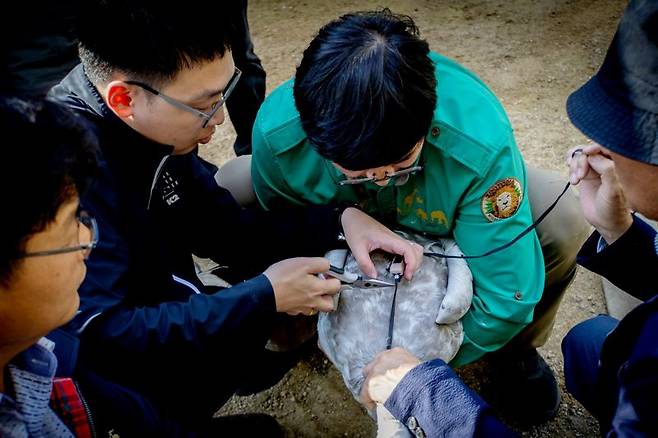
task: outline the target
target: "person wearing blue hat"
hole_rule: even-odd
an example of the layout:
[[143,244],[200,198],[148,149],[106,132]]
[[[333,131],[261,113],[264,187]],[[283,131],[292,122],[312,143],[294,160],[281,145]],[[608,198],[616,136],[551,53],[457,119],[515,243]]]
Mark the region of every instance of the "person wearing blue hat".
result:
[[628,5],[602,66],[598,73],[570,96],[567,102],[567,111],[573,124],[594,142],[590,145],[570,152],[569,159],[571,183],[579,185],[581,205],[586,219],[597,229],[580,250],[578,260],[581,265],[605,277],[644,302],[619,321],[604,314],[578,324],[567,334],[562,344],[567,389],[599,420],[602,434],[609,436],[658,436],[658,337],[658,283],[654,274],[658,268],[658,237],[655,230],[634,214],[638,212],[651,219],[658,219],[658,0],[635,0]]

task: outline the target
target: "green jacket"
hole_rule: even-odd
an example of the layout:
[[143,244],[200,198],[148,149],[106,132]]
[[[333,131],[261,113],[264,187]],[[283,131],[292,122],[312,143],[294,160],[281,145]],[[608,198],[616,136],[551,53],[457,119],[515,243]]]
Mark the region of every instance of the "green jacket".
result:
[[[267,209],[288,204],[323,204],[341,202],[358,202],[367,211],[381,217],[393,217],[397,223],[411,229],[439,236],[453,236],[464,254],[477,255],[508,242],[532,223],[531,209],[525,191],[527,182],[525,165],[515,142],[510,122],[497,98],[477,76],[446,57],[431,53],[436,68],[438,104],[419,161],[425,169],[411,177],[405,185],[380,187],[372,183],[359,186],[341,186],[337,184],[345,176],[316,152],[303,131],[295,105],[291,80],[279,86],[264,102],[258,114],[253,133],[252,179],[259,202]],[[465,338],[462,346],[452,365],[457,366],[472,362],[486,353],[499,349],[532,320],[534,308],[543,291],[545,270],[541,248],[536,233],[532,231],[511,247],[488,257],[468,261],[474,280],[475,289],[472,306],[463,319]]]

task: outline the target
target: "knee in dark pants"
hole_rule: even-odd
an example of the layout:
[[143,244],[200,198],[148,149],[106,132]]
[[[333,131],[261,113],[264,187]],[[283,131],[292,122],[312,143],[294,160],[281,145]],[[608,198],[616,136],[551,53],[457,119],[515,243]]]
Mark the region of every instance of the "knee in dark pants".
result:
[[562,351],[564,358],[564,367],[565,383],[568,391],[590,412],[596,412],[596,401],[595,397],[598,365],[603,343],[608,333],[613,330],[618,321],[607,315],[600,315],[576,325],[568,332],[562,342]]

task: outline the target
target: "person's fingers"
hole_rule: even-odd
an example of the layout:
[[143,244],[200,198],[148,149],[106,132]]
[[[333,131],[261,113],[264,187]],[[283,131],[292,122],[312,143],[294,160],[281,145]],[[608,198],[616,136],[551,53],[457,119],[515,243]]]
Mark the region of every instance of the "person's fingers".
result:
[[577,180],[576,175],[575,177],[577,167],[575,157],[571,152],[572,151],[567,151],[567,159],[566,159],[569,170],[569,180],[572,185],[576,185],[578,181]]
[[578,178],[579,168],[577,161],[575,160],[571,163],[569,171],[569,182],[573,185],[577,185],[580,181],[579,176]]
[[370,410],[374,409],[375,405],[374,401],[371,398],[369,392],[369,388],[370,378],[366,378],[366,379],[363,384],[361,392],[361,400],[363,404],[366,408]]
[[616,177],[614,174],[614,162],[610,159],[601,154],[596,154],[588,156],[588,163],[592,168],[595,171],[603,177],[601,178],[607,178],[611,176]]
[[566,157],[567,164],[570,164],[571,162],[578,154],[583,153],[583,148],[582,146],[579,146],[571,148],[570,149],[566,151]]
[[412,265],[405,255],[405,267],[404,276],[407,280],[411,280],[413,276],[417,269],[421,266],[423,259],[424,248],[420,245],[416,243],[412,242],[411,244],[412,248],[413,258],[413,263]]
[[580,154],[575,157],[576,167],[576,177],[580,180],[584,177],[587,172],[588,168],[587,156],[584,154]]
[[373,361],[369,363],[363,368],[362,373],[364,377],[367,377],[371,372],[373,367],[374,359]]
[[334,309],[333,300],[332,296],[328,295],[326,295],[318,297],[317,303],[315,307],[318,310],[324,312],[332,312]]
[[328,271],[330,267],[330,263],[326,258],[318,257],[305,257],[307,258],[302,258],[305,264],[306,272],[315,274],[324,272]]
[[319,291],[320,295],[324,295],[328,294],[333,295],[339,292],[341,285],[341,281],[335,278],[329,277],[323,280],[324,279],[315,278],[317,287],[314,287],[313,290]]
[[565,152],[565,160],[567,165],[570,166],[576,157],[580,154],[584,153],[583,151],[584,146],[580,146],[572,147]]
[[340,280],[325,274],[324,279],[317,276],[309,275],[307,281],[307,290],[312,297],[328,294],[335,294],[340,290],[341,284]]
[[414,247],[412,243],[406,241],[396,245],[396,253],[402,255],[404,259],[405,265],[405,269],[403,273],[407,280],[411,280],[413,274],[419,266],[419,262],[418,251]]
[[393,239],[390,239],[378,246],[378,248],[390,253],[399,255],[403,257],[405,262],[405,270],[404,274],[406,279],[410,280],[414,273],[420,265],[420,263],[422,256],[422,246],[419,251],[418,245],[414,243],[392,234]]
[[582,153],[575,155],[574,159],[576,170],[575,175],[578,180],[579,181],[583,179],[589,170],[587,158],[587,154]]
[[568,165],[579,155],[590,155],[602,152],[602,148],[600,145],[593,143],[589,143],[591,144],[579,145],[571,148],[567,150],[565,156],[567,164]]
[[[598,154],[602,154],[603,150],[601,146],[595,143],[591,144],[579,146],[569,149],[566,154],[566,159],[569,170],[569,180],[572,185],[576,185],[583,179],[587,178],[591,168],[587,157]],[[598,178],[598,175],[590,175],[591,178]]]
[[596,143],[592,143],[584,146],[582,146],[583,152],[586,155],[590,155],[597,154],[602,152],[602,147]]
[[357,262],[360,269],[364,274],[372,278],[377,278],[377,271],[370,257],[370,253],[368,249],[363,245],[355,245],[355,247],[351,248],[352,254]]
[[570,165],[570,182],[572,185],[576,185],[586,176],[589,171],[589,167],[587,157],[587,155],[583,153],[578,153],[572,158]]
[[381,354],[381,352],[379,352],[372,361],[365,366],[362,372],[363,372],[363,376],[366,377],[370,375],[379,359]]

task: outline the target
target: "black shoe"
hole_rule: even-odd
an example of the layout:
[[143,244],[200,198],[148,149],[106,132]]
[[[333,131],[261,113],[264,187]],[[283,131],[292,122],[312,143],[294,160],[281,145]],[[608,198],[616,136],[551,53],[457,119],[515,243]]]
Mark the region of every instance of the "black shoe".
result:
[[536,425],[552,419],[557,413],[560,402],[560,390],[554,374],[550,367],[535,349],[519,352],[502,352],[492,357],[490,361],[492,369],[491,383],[495,390],[495,396],[501,408],[510,419],[524,425]]
[[284,431],[276,419],[270,415],[262,414],[243,414],[239,415],[233,415],[214,417],[211,421],[210,431],[208,431],[211,436],[246,436],[275,438],[284,437]]

